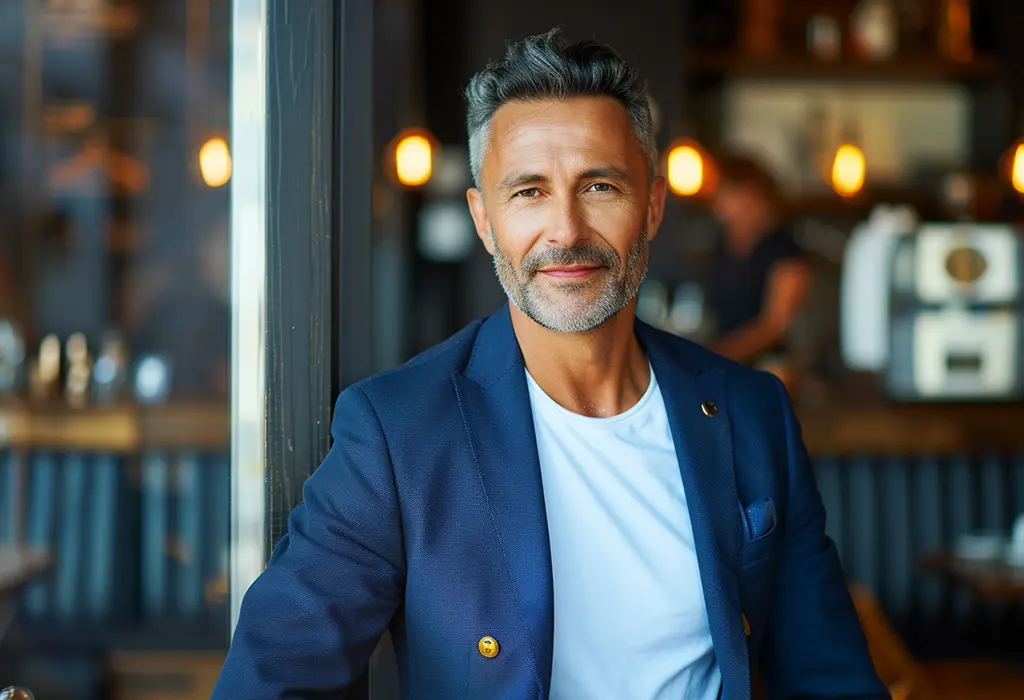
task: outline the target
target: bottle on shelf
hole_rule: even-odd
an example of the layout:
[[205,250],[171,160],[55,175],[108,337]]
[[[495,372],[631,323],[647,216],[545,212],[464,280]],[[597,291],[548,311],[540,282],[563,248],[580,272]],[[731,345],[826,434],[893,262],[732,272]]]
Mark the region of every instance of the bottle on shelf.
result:
[[876,61],[889,60],[896,54],[898,43],[898,15],[893,0],[859,0],[850,17],[850,37],[855,55],[861,58]]
[[973,49],[971,19],[971,8],[969,0],[942,0],[939,30],[939,48],[942,55],[949,60],[959,62],[970,62],[973,58]]
[[740,36],[741,50],[748,57],[766,58],[775,56],[779,49],[779,29],[781,10],[780,0],[744,0]]

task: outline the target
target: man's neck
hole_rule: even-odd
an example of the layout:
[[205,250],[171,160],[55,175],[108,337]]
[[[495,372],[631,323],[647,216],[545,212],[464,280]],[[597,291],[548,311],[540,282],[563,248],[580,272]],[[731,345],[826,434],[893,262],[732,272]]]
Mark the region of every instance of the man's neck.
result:
[[623,413],[637,403],[650,385],[650,367],[634,331],[635,303],[631,303],[597,329],[584,333],[560,333],[546,329],[529,318],[514,305],[510,305],[513,327],[527,368],[535,382],[558,404],[578,414],[595,417],[606,417]]

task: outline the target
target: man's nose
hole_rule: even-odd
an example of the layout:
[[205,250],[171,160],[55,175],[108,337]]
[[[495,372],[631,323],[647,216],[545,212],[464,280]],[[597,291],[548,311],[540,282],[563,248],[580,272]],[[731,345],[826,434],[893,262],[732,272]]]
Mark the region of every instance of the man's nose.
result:
[[569,248],[588,237],[587,228],[581,212],[579,203],[574,196],[556,199],[552,203],[551,220],[548,227],[547,236],[548,242],[553,245]]

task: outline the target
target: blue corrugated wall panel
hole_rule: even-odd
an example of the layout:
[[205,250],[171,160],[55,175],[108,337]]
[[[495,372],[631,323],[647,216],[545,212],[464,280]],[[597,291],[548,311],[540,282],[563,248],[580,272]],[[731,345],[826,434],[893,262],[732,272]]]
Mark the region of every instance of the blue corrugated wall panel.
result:
[[998,530],[1008,534],[1017,515],[1024,514],[1024,454],[1015,455],[816,458],[814,464],[819,486],[828,515],[827,533],[836,541],[848,579],[870,587],[898,629],[922,653],[964,652],[1020,647],[1020,611],[1009,605],[973,599],[965,590],[918,566],[922,557],[953,546],[959,535],[982,530]]
[[[10,542],[18,528],[27,543],[47,546],[54,555],[55,567],[25,588],[18,621],[25,630],[44,629],[52,636],[67,630],[71,636],[139,640],[171,633],[187,643],[190,633],[202,629],[205,643],[210,643],[208,631],[221,631],[226,645],[228,616],[224,587],[227,574],[230,531],[229,460],[226,454],[176,453],[148,453],[135,460],[108,454],[0,451],[0,542]],[[15,478],[15,464],[20,465],[21,486]],[[14,524],[14,513],[20,513],[21,523]]]

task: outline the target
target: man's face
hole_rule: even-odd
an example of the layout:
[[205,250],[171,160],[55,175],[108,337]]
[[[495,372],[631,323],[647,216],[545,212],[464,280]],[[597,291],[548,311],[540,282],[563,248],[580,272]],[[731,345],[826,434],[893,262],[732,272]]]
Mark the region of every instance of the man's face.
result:
[[497,276],[510,299],[525,315],[546,328],[562,332],[586,332],[605,322],[632,301],[646,272],[649,240],[656,233],[662,217],[665,190],[663,178],[648,182],[646,163],[624,106],[612,99],[605,97],[510,103],[500,108],[492,118],[490,134],[481,169],[481,190],[469,190],[468,199],[479,237],[493,257]]

